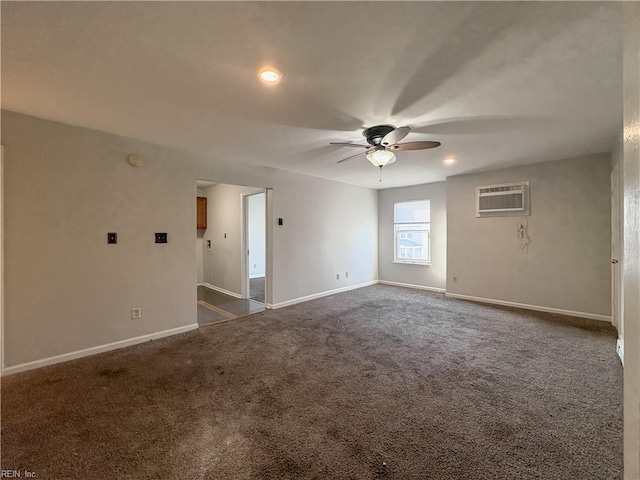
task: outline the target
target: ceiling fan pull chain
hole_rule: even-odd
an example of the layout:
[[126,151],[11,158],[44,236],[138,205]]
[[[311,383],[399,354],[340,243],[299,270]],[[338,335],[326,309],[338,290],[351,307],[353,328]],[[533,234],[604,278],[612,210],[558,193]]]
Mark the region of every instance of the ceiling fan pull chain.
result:
[[379,168],[379,182],[382,182],[382,171],[383,165],[380,165]]

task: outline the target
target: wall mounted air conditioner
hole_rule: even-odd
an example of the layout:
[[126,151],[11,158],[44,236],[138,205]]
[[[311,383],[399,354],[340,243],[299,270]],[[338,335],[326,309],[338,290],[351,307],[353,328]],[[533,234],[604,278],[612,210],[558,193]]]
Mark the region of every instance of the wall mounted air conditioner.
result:
[[482,186],[476,187],[476,217],[516,216],[525,215],[529,215],[529,181]]

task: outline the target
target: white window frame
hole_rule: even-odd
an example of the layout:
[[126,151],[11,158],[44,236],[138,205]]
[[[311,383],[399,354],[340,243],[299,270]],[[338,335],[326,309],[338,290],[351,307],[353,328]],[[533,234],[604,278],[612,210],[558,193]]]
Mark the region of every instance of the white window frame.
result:
[[[430,240],[430,200],[426,199],[416,200],[398,202],[394,202],[393,223],[394,258],[393,263],[415,265],[424,265],[428,266],[431,265],[430,248],[431,243]],[[397,229],[398,225],[425,224],[425,222],[396,222],[396,210],[398,205],[410,203],[419,203],[424,202],[429,206],[429,217],[426,223],[427,227],[426,230],[415,230],[419,232],[426,231],[426,245],[424,246],[426,255],[426,260],[419,260],[403,258],[399,258],[398,245],[399,234],[403,233],[407,233],[407,229],[401,231]]]

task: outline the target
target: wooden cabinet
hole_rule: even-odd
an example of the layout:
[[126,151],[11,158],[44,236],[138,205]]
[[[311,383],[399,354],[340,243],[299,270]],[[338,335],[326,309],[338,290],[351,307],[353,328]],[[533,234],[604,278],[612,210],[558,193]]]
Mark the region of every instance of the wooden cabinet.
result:
[[197,197],[196,205],[197,213],[197,228],[202,229],[207,229],[207,197]]

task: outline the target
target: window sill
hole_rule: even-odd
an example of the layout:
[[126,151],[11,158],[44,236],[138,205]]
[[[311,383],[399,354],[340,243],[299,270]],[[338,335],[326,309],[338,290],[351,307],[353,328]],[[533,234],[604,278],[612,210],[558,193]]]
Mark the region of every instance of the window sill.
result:
[[398,260],[392,262],[395,264],[408,265],[427,266],[431,266],[431,263],[429,262],[408,261],[396,261]]

